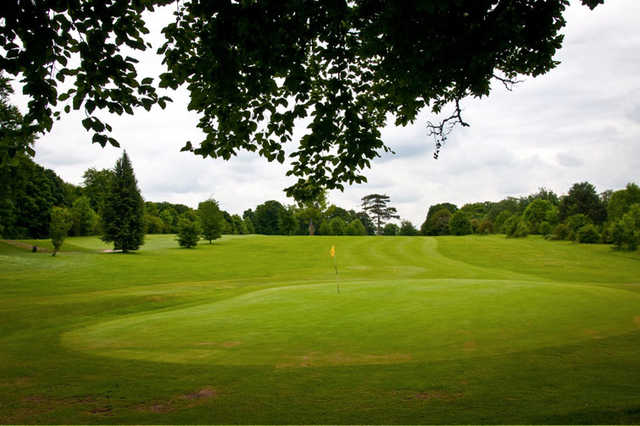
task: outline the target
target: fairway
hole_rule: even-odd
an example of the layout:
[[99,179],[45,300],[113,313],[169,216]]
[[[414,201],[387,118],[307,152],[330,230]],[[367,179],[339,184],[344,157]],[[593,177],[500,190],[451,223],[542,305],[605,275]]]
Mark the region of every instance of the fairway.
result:
[[[194,250],[178,249],[173,236],[150,236],[140,252],[128,255],[103,253],[105,247],[96,237],[69,238],[56,258],[0,242],[0,423],[515,423],[638,423],[640,414],[640,254],[615,251],[606,246],[589,246],[531,238],[517,241],[500,237],[295,237],[227,236],[212,245],[202,243]],[[337,278],[327,249],[336,245],[338,272]],[[46,248],[47,241],[30,242]]]

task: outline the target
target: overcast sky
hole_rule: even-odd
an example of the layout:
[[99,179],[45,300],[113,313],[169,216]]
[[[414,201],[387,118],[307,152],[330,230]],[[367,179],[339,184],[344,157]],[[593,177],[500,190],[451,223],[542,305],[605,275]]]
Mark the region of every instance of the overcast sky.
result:
[[[379,158],[366,173],[369,182],[329,193],[329,201],[346,208],[359,209],[361,197],[372,192],[388,194],[403,219],[409,219],[419,227],[430,204],[447,201],[457,204],[526,195],[543,186],[563,195],[574,182],[589,181],[600,191],[623,188],[630,181],[639,182],[640,154],[640,0],[617,0],[608,2],[592,11],[575,3],[566,13],[565,42],[556,59],[563,63],[543,77],[528,78],[511,92],[496,84],[489,98],[463,100],[463,117],[472,127],[455,129],[437,161],[433,159],[433,140],[427,136],[425,124],[431,117],[425,113],[414,125],[403,128],[388,127],[383,130],[383,140],[397,153]],[[140,111],[134,116],[106,117],[123,148],[94,146],[80,123],[81,114],[70,114],[55,124],[52,132],[40,138],[35,147],[37,163],[56,171],[65,181],[80,185],[83,172],[89,168],[112,168],[124,148],[130,155],[143,197],[148,201],[168,201],[196,207],[199,202],[213,196],[229,213],[240,213],[271,198],[290,205],[282,190],[294,181],[284,176],[287,168],[277,163],[269,163],[253,154],[243,154],[229,161],[206,159],[178,151],[186,140],[199,141],[202,133],[196,128],[198,116],[186,110],[187,96],[185,91],[169,94],[175,101],[165,110]],[[159,59],[150,54],[143,57],[143,76],[156,75],[163,70]],[[157,32],[170,15],[166,10],[150,21],[151,29]],[[16,96],[14,102],[24,106],[24,100]]]

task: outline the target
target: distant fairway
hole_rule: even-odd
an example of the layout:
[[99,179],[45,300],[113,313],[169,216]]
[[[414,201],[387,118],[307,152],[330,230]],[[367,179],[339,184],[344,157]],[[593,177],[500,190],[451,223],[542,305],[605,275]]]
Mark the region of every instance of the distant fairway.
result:
[[[106,247],[96,238],[70,238],[58,257],[0,244],[0,423],[386,423],[640,423],[640,254],[611,251],[609,247],[545,241],[538,238],[511,241],[502,237],[292,237],[228,236],[212,245],[201,243],[196,250],[178,249],[173,236],[149,236],[141,252],[129,255],[101,253]],[[340,293],[327,249],[336,244]],[[48,242],[28,242],[46,247]]]

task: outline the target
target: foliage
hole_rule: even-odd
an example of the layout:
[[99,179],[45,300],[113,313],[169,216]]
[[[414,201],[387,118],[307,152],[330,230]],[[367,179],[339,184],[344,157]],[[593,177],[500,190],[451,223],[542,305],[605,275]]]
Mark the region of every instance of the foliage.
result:
[[453,235],[467,235],[472,233],[472,227],[469,219],[464,211],[460,210],[454,213],[451,217],[449,224],[450,233]]
[[476,232],[479,234],[492,234],[494,231],[494,226],[492,222],[488,219],[484,219],[479,222]]
[[250,233],[248,231],[248,230],[247,226],[245,222],[239,215],[235,214],[230,218],[232,218],[232,222],[235,235],[236,234],[241,234],[241,235]]
[[[189,108],[201,115],[198,126],[205,135],[198,148],[188,142],[183,149],[200,155],[228,159],[240,149],[256,151],[270,161],[285,162],[284,144],[292,140],[296,123],[311,116],[308,133],[301,137],[289,173],[300,179],[286,191],[297,199],[314,196],[324,188],[344,188],[344,183],[360,183],[366,180],[361,173],[381,151],[388,151],[379,132],[390,116],[398,126],[412,123],[424,108],[438,114],[450,104],[454,112],[438,124],[427,123],[436,143],[436,155],[454,124],[468,125],[462,121],[460,103],[464,98],[488,96],[494,82],[511,87],[519,75],[539,76],[558,65],[553,56],[561,46],[566,1],[519,1],[498,7],[490,2],[420,2],[412,5],[393,2],[302,2],[289,0],[276,2],[204,2],[188,0],[178,3],[174,21],[163,28],[164,43],[159,50],[168,71],[160,76],[160,87],[176,89],[184,84],[190,93]],[[142,14],[172,0],[149,0],[130,2],[107,0],[96,3],[84,2],[41,3],[21,2],[4,5],[0,44],[3,54],[0,70],[22,78],[29,108],[24,121],[26,132],[49,131],[61,111],[84,109],[86,117],[82,122],[95,143],[119,145],[110,135],[111,127],[98,118],[98,111],[131,115],[136,107],[164,106],[171,99],[157,94],[151,77],[139,79],[135,56],[148,47],[143,36],[148,33]],[[591,8],[604,0],[582,0]]]
[[399,229],[399,228],[396,224],[392,223],[389,223],[384,226],[382,233],[382,235],[387,236],[394,236],[398,235]]
[[376,230],[376,227],[373,221],[369,215],[365,211],[361,211],[356,213],[355,217],[362,223],[366,230],[366,234],[369,235],[374,235]]
[[53,171],[42,167],[23,155],[17,154],[11,162],[0,165],[0,231],[5,238],[46,238],[49,233],[50,211],[53,206],[61,206],[68,205],[64,183]]
[[34,134],[25,132],[21,129],[23,117],[18,108],[9,103],[9,97],[13,92],[9,79],[4,77],[0,68],[0,165],[5,165],[11,162],[15,163],[16,156],[21,157],[24,153],[24,156],[33,156],[35,153],[32,147],[35,140]]
[[553,206],[550,201],[542,199],[536,199],[528,205],[523,214],[523,218],[527,221],[529,228],[532,232],[532,233],[537,234],[541,233],[539,229],[540,224],[547,219],[547,216],[553,208]]
[[612,231],[612,239],[614,244],[617,249],[620,249],[632,251],[636,250],[640,242],[640,204],[637,203],[630,206],[628,212],[623,215],[621,219],[614,223]]
[[297,222],[297,227],[296,234],[301,235],[309,235],[311,230],[310,228],[313,224],[314,233],[320,233],[319,225],[323,222],[324,216],[321,209],[312,205],[308,205],[311,203],[306,203],[306,207],[295,210],[294,215]]
[[[220,238],[222,233],[222,215],[217,201],[213,199],[209,199],[198,204],[198,217],[202,235],[204,239],[209,241],[209,245],[216,239]],[[193,230],[191,229],[187,232],[193,232]],[[190,229],[194,227],[189,225]]]
[[564,240],[568,239],[570,231],[570,229],[566,224],[562,223],[560,223],[554,227],[551,238],[555,240]]
[[579,214],[575,214],[567,218],[566,222],[568,227],[569,232],[568,233],[567,238],[575,241],[577,237],[578,230],[584,226],[591,223],[590,218],[580,212]]
[[449,235],[449,224],[452,214],[448,208],[444,207],[434,212],[434,214],[430,216],[428,214],[426,221],[422,224],[421,229],[422,234],[425,235],[435,236],[440,235]]
[[278,222],[278,226],[280,231],[283,235],[293,235],[298,227],[298,223],[294,214],[294,209],[291,205],[289,208],[284,209],[279,212]]
[[[302,136],[289,174],[300,177],[298,182],[287,189],[288,194],[300,198],[313,195],[322,188],[343,189],[343,183],[362,183],[365,179],[360,173],[385,147],[378,129],[384,125],[388,114],[394,115],[397,126],[414,121],[423,107],[438,113],[448,104],[454,104],[454,114],[439,125],[431,125],[431,133],[437,137],[437,150],[454,123],[462,123],[459,101],[469,96],[477,97],[489,95],[492,80],[511,85],[517,75],[537,75],[549,72],[556,64],[552,57],[561,44],[565,2],[519,2],[505,8],[466,0],[463,5],[444,2],[410,5],[391,2],[359,4],[346,2],[328,3],[280,2],[276,4],[241,2],[230,5],[213,3],[203,8],[199,2],[187,1],[180,5],[176,21],[165,28],[166,43],[160,48],[169,71],[161,76],[161,85],[176,88],[184,83],[191,94],[190,108],[201,115],[199,125],[206,137],[196,149],[189,143],[183,148],[204,156],[228,158],[238,149],[257,150],[270,161],[284,162],[285,152],[282,144],[292,140],[295,122],[311,115],[310,131]],[[478,41],[489,39],[493,42],[480,46]]]
[[402,220],[400,226],[398,233],[399,235],[408,236],[415,236],[419,234],[418,230],[415,227],[411,222],[407,220]]
[[627,213],[613,225],[612,236],[612,240],[615,247],[620,250],[626,250],[635,251],[640,243],[640,233],[634,225],[634,222],[631,216]]
[[[448,234],[449,230],[448,225],[451,215],[459,209],[454,204],[448,203],[440,203],[429,207],[425,221],[421,226],[421,233],[424,235],[432,235],[430,236],[444,235]],[[448,214],[444,213],[445,210]]]
[[[184,215],[179,219],[178,226],[177,241],[181,247],[188,248],[192,248],[197,246],[202,230],[199,223],[191,217]],[[211,237],[210,233],[207,237]],[[210,239],[210,243],[214,238]]]
[[494,229],[499,233],[507,233],[505,230],[504,226],[508,218],[512,216],[513,214],[511,211],[507,210],[502,210],[497,216],[494,223]]
[[596,227],[592,224],[588,224],[578,229],[576,241],[580,243],[584,243],[593,244],[600,242],[600,235]]
[[105,198],[111,186],[111,182],[114,175],[113,170],[104,169],[102,170],[97,170],[93,168],[89,168],[83,175],[83,194],[89,198],[91,208],[95,211],[100,214],[104,205]]
[[389,220],[394,218],[399,219],[396,208],[387,206],[391,198],[385,194],[370,194],[362,197],[362,209],[373,217],[376,224],[377,233],[380,234],[382,230],[382,226]]
[[350,235],[357,236],[367,235],[367,231],[366,229],[360,220],[356,218],[351,221],[346,228],[345,233],[346,235]]
[[550,235],[551,234],[553,230],[553,226],[549,222],[545,221],[542,221],[538,227],[538,233],[544,236]]
[[517,230],[518,226],[521,221],[521,217],[516,215],[512,215],[506,219],[503,225],[503,232],[505,233],[506,237],[513,237],[515,234]]
[[254,234],[255,232],[255,230],[253,222],[248,218],[244,218],[243,221],[246,231],[247,234]]
[[613,192],[610,197],[607,207],[608,218],[612,221],[617,221],[626,213],[633,204],[640,203],[640,187],[634,183],[628,183],[625,189]]
[[74,201],[71,210],[72,217],[73,219],[72,232],[74,236],[85,236],[94,234],[99,219],[97,215],[91,207],[89,199],[85,196],[81,196]]
[[544,220],[552,225],[558,224],[559,220],[559,209],[557,206],[553,205],[551,209],[550,209],[546,212]]
[[331,230],[329,226],[329,222],[325,220],[325,221],[322,222],[318,229],[316,233],[319,235],[331,235]]
[[165,228],[166,230],[165,224],[160,217],[145,212],[144,216],[145,228],[145,232],[148,234],[158,234],[165,233]]
[[530,232],[529,226],[525,220],[520,220],[517,225],[514,232],[509,236],[516,238],[522,238],[527,237]]
[[278,201],[270,200],[262,204],[257,206],[255,212],[253,221],[255,228],[255,232],[259,234],[274,235],[280,234],[281,232],[279,225],[279,220],[281,213],[286,209]]
[[[607,211],[605,206],[596,192],[595,187],[591,184],[587,182],[573,184],[567,195],[561,199],[559,207],[559,216],[562,221],[572,216],[578,214],[585,214],[594,224],[601,224],[607,219]],[[577,232],[576,228],[573,232]]]
[[73,223],[72,213],[68,209],[61,207],[53,207],[51,210],[51,218],[49,234],[54,248],[53,253],[53,257],[59,251],[68,234],[69,228],[70,230]]
[[124,151],[122,156],[116,163],[108,192],[105,197],[101,215],[102,219],[103,241],[114,243],[114,249],[119,250],[125,253],[131,250],[137,250],[144,242],[145,227],[144,222],[144,203],[137,184],[132,165],[127,154]]
[[137,60],[129,55],[147,48],[142,35],[148,33],[141,13],[167,1],[146,1],[124,3],[113,0],[107,0],[96,3],[84,2],[71,2],[44,4],[29,2],[17,2],[3,6],[0,45],[4,53],[0,65],[0,70],[22,78],[22,92],[29,98],[28,111],[21,124],[22,132],[34,134],[41,131],[51,131],[53,119],[60,116],[60,110],[53,110],[57,106],[66,111],[83,109],[87,117],[81,122],[85,128],[93,132],[92,142],[104,145],[108,143],[118,146],[117,141],[108,135],[112,128],[97,118],[96,109],[118,114],[126,113],[133,114],[133,109],[140,106],[149,109],[155,102],[163,106],[169,98],[158,97],[151,78],[138,79],[136,67]]
[[335,217],[329,221],[328,226],[330,234],[331,235],[344,235],[345,231],[346,225],[343,219],[339,217]]

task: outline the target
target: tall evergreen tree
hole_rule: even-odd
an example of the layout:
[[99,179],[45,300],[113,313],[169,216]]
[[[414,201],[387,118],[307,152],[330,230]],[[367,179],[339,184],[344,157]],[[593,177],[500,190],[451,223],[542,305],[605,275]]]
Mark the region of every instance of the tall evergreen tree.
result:
[[140,193],[131,163],[125,151],[122,157],[117,161],[114,170],[113,178],[110,183],[109,191],[105,196],[102,215],[103,242],[114,242],[114,249],[121,250],[125,253],[131,250],[137,250],[144,242],[144,203]]
[[382,233],[382,225],[391,218],[399,219],[396,208],[387,206],[391,198],[385,194],[370,194],[362,198],[362,206],[363,210],[372,215],[376,223],[378,235]]

